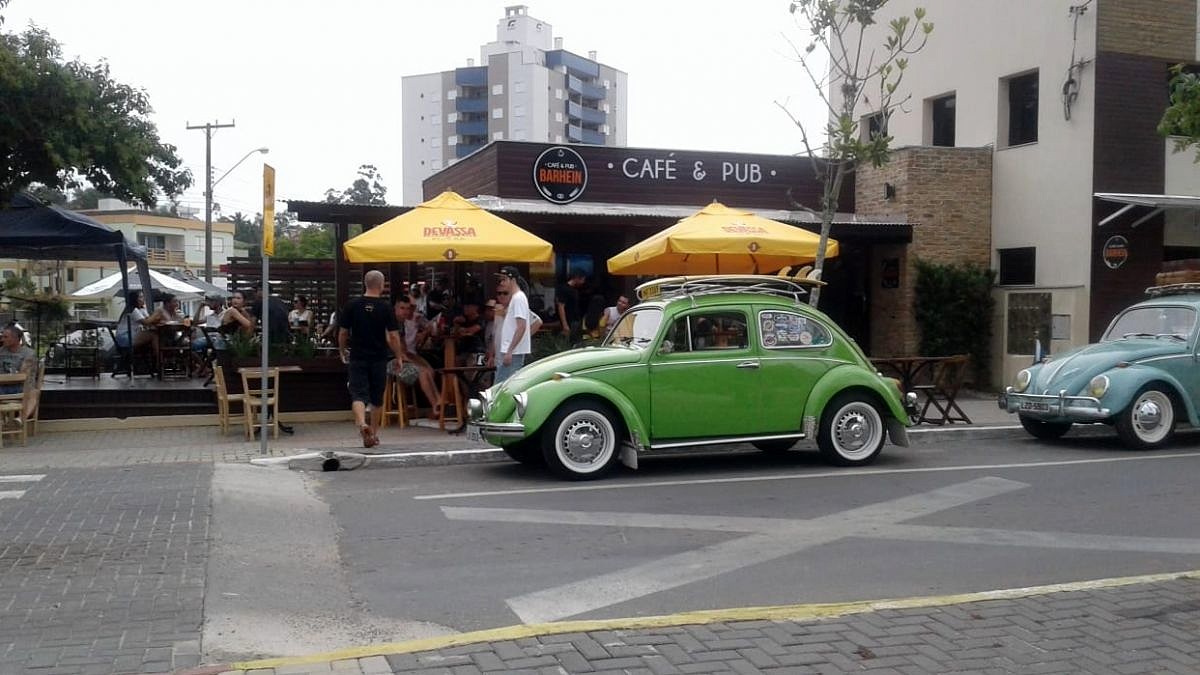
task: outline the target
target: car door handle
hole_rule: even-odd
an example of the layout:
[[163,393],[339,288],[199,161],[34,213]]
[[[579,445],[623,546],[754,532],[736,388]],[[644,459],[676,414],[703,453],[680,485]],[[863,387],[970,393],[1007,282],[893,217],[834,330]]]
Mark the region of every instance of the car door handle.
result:
[[758,369],[760,365],[759,361],[755,360],[750,360],[748,361],[744,361],[737,364],[736,368],[741,369]]

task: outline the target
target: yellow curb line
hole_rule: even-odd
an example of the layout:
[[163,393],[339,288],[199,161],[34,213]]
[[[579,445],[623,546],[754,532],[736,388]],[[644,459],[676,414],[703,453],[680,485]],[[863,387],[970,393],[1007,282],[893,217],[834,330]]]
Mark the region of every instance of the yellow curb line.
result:
[[294,665],[306,665],[382,655],[420,652],[478,643],[509,640],[546,635],[604,630],[632,630],[737,621],[772,620],[802,621],[831,618],[883,610],[933,607],[1001,599],[1014,599],[1054,593],[1110,588],[1181,579],[1200,579],[1200,570],[1113,578],[1037,586],[938,596],[920,596],[908,598],[853,602],[750,607],[687,612],[659,616],[519,625],[363,647],[357,647],[306,656],[276,658],[232,663],[229,667],[234,670],[268,669]]

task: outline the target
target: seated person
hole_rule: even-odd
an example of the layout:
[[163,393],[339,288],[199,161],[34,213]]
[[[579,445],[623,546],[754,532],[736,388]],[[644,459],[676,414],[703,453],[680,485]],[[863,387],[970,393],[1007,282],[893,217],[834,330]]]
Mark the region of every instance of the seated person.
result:
[[310,334],[310,328],[313,322],[313,312],[308,309],[308,301],[307,297],[301,295],[296,298],[293,304],[293,308],[288,315],[288,322],[291,330],[306,335]]
[[129,295],[121,315],[118,319],[115,334],[115,338],[117,346],[124,349],[140,349],[152,347],[156,342],[156,336],[141,336],[146,326],[144,322],[149,316],[145,303],[144,296],[141,291],[132,291]]
[[172,295],[164,293],[160,306],[147,318],[143,321],[143,325],[148,329],[142,333],[150,335],[153,348],[157,356],[163,346],[160,342],[165,338],[160,334],[159,327],[170,324],[184,324],[179,331],[164,337],[176,343],[190,339],[190,321],[185,323],[184,318],[180,311],[179,301]]
[[15,420],[19,424],[31,417],[37,402],[36,381],[37,359],[32,349],[23,344],[23,331],[10,324],[0,334],[0,373],[11,374],[24,373],[26,378],[24,383],[0,385],[0,394],[12,395],[23,394],[21,415]]
[[484,327],[479,305],[475,303],[468,303],[463,306],[463,313],[453,320],[452,334],[456,342],[457,365],[461,367],[482,364],[480,357],[486,354]]
[[[203,377],[208,375],[208,365],[204,355],[210,348],[208,337],[201,327],[215,330],[219,329],[222,313],[223,297],[216,295],[210,295],[205,298],[205,302],[199,303],[192,317],[193,330],[191,343],[193,355],[194,376]],[[224,340],[218,336],[214,340],[214,344],[210,347],[215,350],[220,350],[225,348]]]
[[253,336],[255,329],[255,319],[253,315],[245,305],[245,295],[240,291],[235,291],[230,297],[230,306],[221,314],[218,329],[221,334],[227,336],[237,333],[248,336]]
[[414,311],[414,304],[409,296],[401,295],[395,300],[394,309],[399,329],[401,347],[404,353],[404,360],[397,365],[394,360],[389,364],[389,371],[402,382],[407,385],[419,382],[423,392],[433,408],[435,417],[440,414],[440,395],[435,382],[435,373],[430,363],[409,346],[415,342],[409,331],[417,330]]

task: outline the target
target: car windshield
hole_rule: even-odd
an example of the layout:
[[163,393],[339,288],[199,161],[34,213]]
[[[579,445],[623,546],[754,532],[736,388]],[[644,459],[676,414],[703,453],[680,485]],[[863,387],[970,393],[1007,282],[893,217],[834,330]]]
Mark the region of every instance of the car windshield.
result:
[[1196,312],[1194,308],[1173,306],[1171,307],[1141,307],[1128,310],[1116,319],[1103,338],[1107,341],[1138,337],[1172,338],[1186,340],[1191,333],[1196,323]]
[[662,309],[657,307],[648,307],[630,311],[624,314],[609,332],[603,344],[605,346],[623,346],[637,348],[644,348],[654,340],[662,320]]

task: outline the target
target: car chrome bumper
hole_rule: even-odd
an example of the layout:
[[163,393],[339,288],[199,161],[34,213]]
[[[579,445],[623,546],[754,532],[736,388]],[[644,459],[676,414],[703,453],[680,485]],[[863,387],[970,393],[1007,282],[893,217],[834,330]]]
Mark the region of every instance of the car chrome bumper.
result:
[[478,428],[482,436],[506,438],[523,438],[525,435],[525,425],[518,422],[512,423],[508,423],[477,421],[471,421],[468,425]]
[[999,397],[998,406],[1008,412],[1020,413],[1041,418],[1065,418],[1095,420],[1101,420],[1112,416],[1112,412],[1104,407],[1098,398],[1086,396],[1069,396],[1064,389],[1056,395],[1051,394],[1041,395],[1015,392],[1010,385]]

